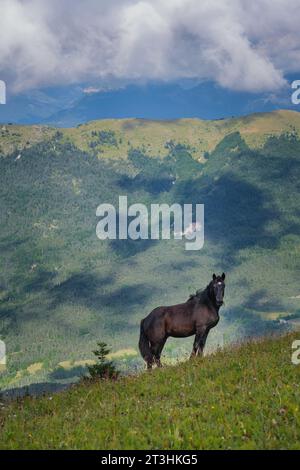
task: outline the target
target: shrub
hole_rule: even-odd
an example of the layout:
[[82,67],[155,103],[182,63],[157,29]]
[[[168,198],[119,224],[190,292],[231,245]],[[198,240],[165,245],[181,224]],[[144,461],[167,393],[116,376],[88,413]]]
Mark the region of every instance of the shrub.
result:
[[88,365],[88,369],[91,379],[115,379],[119,376],[119,372],[116,369],[115,364],[107,359],[107,357],[110,352],[110,350],[104,342],[97,342],[98,349],[93,351],[94,354],[97,358],[97,363],[92,365]]

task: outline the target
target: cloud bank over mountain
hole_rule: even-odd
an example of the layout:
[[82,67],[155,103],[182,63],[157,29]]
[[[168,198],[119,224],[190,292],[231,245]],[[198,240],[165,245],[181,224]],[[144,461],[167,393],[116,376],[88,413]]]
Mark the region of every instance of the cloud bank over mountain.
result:
[[122,80],[131,81],[196,79],[200,81],[212,80],[223,87],[232,90],[256,92],[279,90],[285,83],[284,75],[299,71],[300,55],[299,0],[216,0],[212,2],[205,0],[114,0],[107,1],[91,0],[0,0],[0,78],[5,79],[10,87],[15,92],[56,84],[67,84],[92,81]]

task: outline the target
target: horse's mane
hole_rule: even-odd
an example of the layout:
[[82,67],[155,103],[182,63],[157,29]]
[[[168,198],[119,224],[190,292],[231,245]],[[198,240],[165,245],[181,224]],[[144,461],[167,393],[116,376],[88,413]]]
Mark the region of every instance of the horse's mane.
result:
[[209,284],[206,288],[198,289],[195,294],[191,294],[188,299],[187,302],[193,302],[191,301],[201,302],[201,303],[208,299]]

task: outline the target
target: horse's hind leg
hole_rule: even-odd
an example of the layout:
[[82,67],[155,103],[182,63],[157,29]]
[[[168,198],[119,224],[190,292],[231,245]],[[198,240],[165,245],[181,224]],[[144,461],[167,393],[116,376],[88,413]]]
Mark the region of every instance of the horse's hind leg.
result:
[[150,356],[147,360],[147,368],[148,370],[152,369],[153,363],[153,357],[150,358]]
[[150,349],[149,354],[146,360],[147,365],[147,369],[150,370],[151,370],[153,366],[156,361],[155,354],[155,346],[151,341],[150,344]]
[[160,359],[162,350],[165,344],[167,338],[163,338],[163,340],[162,340],[153,347],[153,353],[155,362],[158,367],[162,367],[162,365]]

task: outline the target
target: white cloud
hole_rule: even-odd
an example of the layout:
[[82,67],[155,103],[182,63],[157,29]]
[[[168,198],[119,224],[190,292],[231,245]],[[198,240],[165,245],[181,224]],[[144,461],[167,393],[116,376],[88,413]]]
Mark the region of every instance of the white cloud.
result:
[[250,91],[274,91],[284,85],[284,74],[300,70],[300,31],[298,23],[300,4],[299,0],[217,0],[134,0],[0,0],[0,77],[8,82],[15,91],[46,85],[75,83],[82,81],[109,80],[147,80],[151,79],[172,80],[190,78],[215,80],[220,85],[230,89]]

